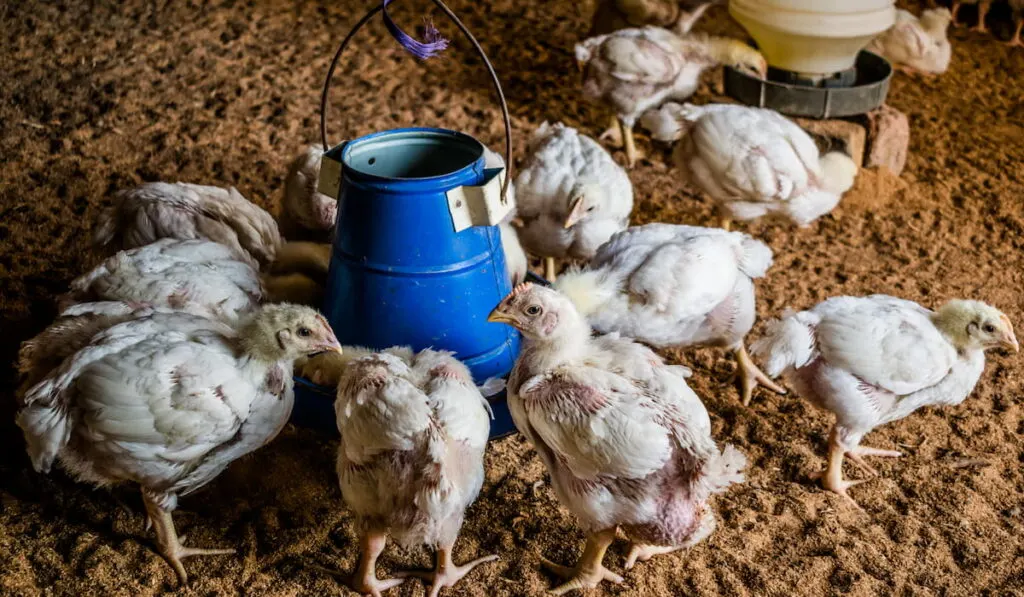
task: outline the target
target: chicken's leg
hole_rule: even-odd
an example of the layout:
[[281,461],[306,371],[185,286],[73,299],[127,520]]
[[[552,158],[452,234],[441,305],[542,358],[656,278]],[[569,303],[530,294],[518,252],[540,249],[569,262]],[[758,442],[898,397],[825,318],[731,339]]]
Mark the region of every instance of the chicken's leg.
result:
[[359,563],[350,583],[351,588],[358,593],[375,597],[381,597],[381,592],[400,585],[406,580],[404,578],[378,579],[376,575],[376,561],[386,546],[387,536],[385,531],[378,529],[368,529],[361,538],[361,553]]
[[745,406],[749,405],[753,390],[757,385],[762,385],[774,392],[785,395],[786,390],[777,384],[759,369],[750,357],[744,345],[740,344],[738,348],[734,349],[734,353],[738,367],[737,372],[740,382],[742,401]]
[[555,258],[551,257],[545,257],[544,264],[544,275],[545,279],[549,282],[554,282],[557,275],[557,271],[556,267]]
[[161,507],[144,488],[142,494],[148,518],[153,523],[157,537],[157,546],[161,554],[173,568],[182,586],[187,585],[188,577],[181,560],[188,557],[206,555],[226,555],[235,553],[234,549],[201,549],[185,547],[181,543],[175,529],[171,513]]
[[627,156],[627,164],[628,168],[633,168],[638,160],[642,159],[647,156],[637,149],[635,143],[632,126],[627,126],[625,122],[620,118],[618,121],[624,141],[625,149]]
[[1024,41],[1021,40],[1022,29],[1024,29],[1024,16],[1017,19],[1017,24],[1015,32],[1012,38],[1007,43],[1008,46],[1015,46],[1024,47]]
[[645,562],[649,560],[654,556],[668,554],[684,548],[681,546],[660,546],[634,543],[632,544],[624,566],[625,570],[631,570],[637,562]]
[[863,482],[862,480],[844,480],[842,474],[842,464],[846,450],[839,440],[837,428],[833,427],[829,441],[829,454],[826,468],[820,475],[823,487],[843,497],[859,509],[861,508],[848,493],[848,489]]
[[951,7],[951,22],[953,23],[954,27],[959,26],[957,22],[957,15],[959,10],[961,6],[961,2],[958,0],[953,0]]
[[604,131],[599,137],[599,140],[605,142],[610,146],[614,148],[618,148],[622,147],[624,141],[619,124],[619,120],[615,115],[611,119],[609,128]]
[[863,459],[864,456],[897,458],[904,456],[901,452],[893,450],[886,450],[862,446],[857,446],[846,450],[845,454],[850,457],[851,461],[870,474],[878,476],[878,472]]
[[437,597],[441,589],[445,587],[452,587],[467,574],[480,564],[490,562],[498,559],[498,555],[491,555],[478,558],[466,564],[459,566],[454,564],[451,554],[453,546],[449,545],[438,549],[435,561],[435,569],[431,571],[411,571],[401,572],[395,575],[401,577],[412,576],[424,579],[431,583],[431,587],[428,593],[428,597]]
[[983,0],[979,2],[978,15],[978,20],[977,24],[972,30],[982,33],[987,33],[988,29],[985,25],[985,20],[991,4],[991,0]]
[[583,590],[595,588],[603,581],[607,581],[618,584],[624,581],[623,577],[610,571],[603,566],[603,558],[608,548],[615,539],[615,528],[606,530],[589,535],[584,552],[574,568],[561,566],[542,558],[543,565],[554,573],[569,580],[548,593],[554,595],[560,595],[575,590]]

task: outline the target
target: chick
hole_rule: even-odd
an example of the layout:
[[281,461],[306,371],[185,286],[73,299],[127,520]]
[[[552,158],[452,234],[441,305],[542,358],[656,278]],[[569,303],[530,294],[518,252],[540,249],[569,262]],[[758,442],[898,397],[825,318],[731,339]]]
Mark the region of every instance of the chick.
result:
[[898,10],[895,25],[875,38],[866,49],[883,56],[893,64],[894,68],[910,73],[940,74],[946,71],[951,60],[952,50],[947,35],[947,29],[952,17],[948,9],[940,8],[924,11],[919,19],[906,10]]
[[854,503],[846,490],[862,481],[846,481],[841,473],[844,455],[869,474],[878,474],[862,459],[867,456],[898,457],[901,452],[860,446],[863,435],[882,425],[905,417],[923,406],[958,405],[968,397],[984,370],[986,350],[997,348],[1020,349],[1009,319],[995,308],[977,301],[953,300],[933,312],[913,302],[883,295],[863,297],[837,297],[826,300],[810,310],[797,313],[787,312],[782,319],[769,322],[765,336],[752,344],[752,352],[764,361],[770,376],[784,375],[799,395],[837,416],[829,441],[829,458],[821,479],[825,487]]
[[473,382],[469,369],[448,353],[428,349],[415,354],[409,349],[394,348],[349,362],[341,372],[335,406],[341,440],[337,460],[337,471],[344,500],[358,518],[362,532],[360,563],[350,585],[358,592],[378,596],[380,592],[401,583],[403,578],[381,580],[376,577],[376,560],[385,547],[388,534],[402,545],[427,544],[436,550],[436,568],[430,572],[409,572],[400,576],[419,576],[431,582],[429,597],[436,597],[443,586],[452,586],[479,564],[495,560],[498,556],[485,556],[463,565],[453,564],[452,553],[467,507],[477,498],[484,478],[483,457],[489,433],[488,405]]
[[77,480],[99,486],[131,482],[140,486],[149,521],[155,526],[158,550],[173,568],[181,584],[188,582],[182,560],[190,556],[228,554],[234,550],[189,548],[181,545],[171,517],[179,498],[209,483],[233,461],[271,441],[287,422],[293,403],[291,366],[298,357],[341,348],[325,319],[310,308],[287,305],[264,306],[235,326],[185,313],[156,313],[119,323],[101,331],[21,396],[17,422],[24,434],[33,466],[39,472],[48,472],[55,462]]
[[527,157],[516,180],[518,208],[517,214],[522,223],[519,229],[519,239],[531,254],[545,258],[545,276],[551,281],[557,276],[556,259],[586,260],[591,258],[599,246],[616,232],[626,227],[633,204],[633,190],[628,175],[596,141],[561,123],[543,123],[535,132],[529,143]]
[[635,145],[632,130],[637,119],[647,110],[670,100],[682,101],[696,92],[701,72],[718,64],[728,64],[764,77],[767,69],[767,62],[757,50],[735,39],[700,36],[680,37],[668,30],[655,27],[645,27],[622,30],[588,39],[575,47],[576,60],[584,74],[583,93],[589,100],[604,103],[613,109],[616,115],[614,126],[601,137],[606,137],[618,130],[625,145],[629,167],[633,167],[641,155]]
[[508,382],[508,404],[516,425],[534,447],[550,473],[552,485],[561,502],[576,515],[589,537],[582,557],[572,569],[545,561],[545,565],[567,581],[551,592],[555,595],[597,587],[602,581],[620,583],[624,578],[604,567],[602,559],[620,528],[632,543],[625,566],[628,571],[639,561],[693,546],[710,535],[717,524],[708,498],[742,480],[745,457],[729,445],[720,451],[711,436],[711,421],[703,404],[686,383],[687,368],[667,365],[652,350],[616,334],[593,337],[589,326],[569,300],[554,290],[529,284],[520,285],[493,310],[488,321],[511,324],[523,334],[524,343]]

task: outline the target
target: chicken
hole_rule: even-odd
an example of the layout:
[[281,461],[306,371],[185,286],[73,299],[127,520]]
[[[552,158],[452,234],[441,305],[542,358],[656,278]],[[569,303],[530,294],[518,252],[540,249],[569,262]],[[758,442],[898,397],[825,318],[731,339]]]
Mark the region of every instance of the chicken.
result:
[[649,25],[672,29],[678,34],[683,35],[689,32],[693,26],[710,6],[717,4],[719,0],[599,0],[588,36],[593,36],[612,33],[621,29]]
[[685,134],[674,150],[673,160],[687,180],[703,191],[718,205],[723,217],[722,227],[728,229],[730,219],[749,220],[768,215],[785,218],[802,227],[832,210],[846,191],[851,188],[857,173],[857,166],[850,157],[840,151],[833,151],[821,156],[811,136],[791,121],[772,110],[727,104],[703,106],[685,105],[679,115],[684,121]]
[[276,222],[270,214],[241,195],[236,189],[181,183],[154,182],[115,194],[114,203],[98,216],[94,232],[94,244],[109,252],[143,246],[164,238],[188,240],[193,239],[205,239],[225,245],[233,251],[236,257],[259,269],[271,263],[282,240]]
[[680,37],[668,30],[655,27],[623,29],[614,33],[590,38],[575,46],[576,60],[584,74],[583,92],[588,99],[606,104],[616,113],[615,125],[602,135],[602,140],[618,130],[626,149],[628,165],[632,168],[641,156],[635,146],[632,130],[637,119],[647,110],[670,100],[684,100],[696,91],[702,71],[719,64],[725,64],[750,71],[763,79],[767,69],[767,62],[757,50],[735,39],[700,36]]
[[989,0],[953,0],[952,5],[951,20],[955,23],[959,9],[962,5],[966,4],[970,5],[975,4],[979,4],[978,15],[978,20],[977,24],[973,29],[979,32],[984,33],[988,32],[984,22],[992,2]]
[[573,569],[545,561],[545,565],[568,581],[551,592],[557,595],[598,586],[602,581],[622,582],[623,578],[604,567],[601,560],[619,528],[632,543],[625,567],[628,571],[638,561],[692,546],[710,535],[716,523],[708,498],[743,480],[744,456],[730,445],[721,452],[711,437],[711,421],[703,404],[686,383],[687,368],[667,365],[652,350],[616,334],[592,337],[590,328],[568,299],[555,290],[528,284],[520,285],[493,310],[488,321],[511,324],[523,334],[524,343],[508,383],[508,404],[515,424],[535,448],[550,474],[553,488],[562,503],[575,514],[588,535],[586,551]]
[[116,324],[99,333],[23,395],[16,421],[24,434],[35,471],[47,473],[55,462],[77,480],[99,486],[130,482],[140,486],[149,521],[155,525],[158,549],[185,585],[188,577],[180,560],[190,556],[228,554],[233,550],[185,548],[177,538],[171,515],[180,496],[189,494],[211,481],[233,461],[272,440],[286,423],[293,404],[291,365],[297,357],[327,350],[341,350],[325,319],[309,308],[286,305],[265,306],[236,326],[185,313],[158,313]]
[[484,478],[483,458],[489,432],[488,405],[473,382],[467,367],[447,353],[427,349],[414,355],[410,349],[394,348],[350,362],[341,373],[335,407],[341,439],[337,461],[337,471],[344,500],[359,520],[362,531],[360,561],[351,586],[359,593],[375,595],[404,581],[400,578],[380,580],[376,577],[376,560],[385,547],[388,533],[402,545],[427,544],[436,549],[436,568],[431,572],[404,573],[431,581],[430,597],[436,597],[442,587],[451,586],[478,565],[498,558],[486,555],[460,567],[452,562],[452,551],[467,507],[477,498]]
[[235,254],[227,247],[210,241],[162,239],[151,244],[117,253],[88,273],[71,282],[71,291],[60,300],[63,308],[75,303],[99,301],[131,301],[182,310],[199,315],[232,322],[253,309],[260,301],[263,293],[258,273],[249,264],[236,260]]
[[1021,40],[1022,29],[1024,29],[1024,0],[1009,0],[1008,3],[1011,9],[1013,17],[1016,22],[1015,32],[1012,37],[1006,44],[1012,46],[1024,47],[1024,41]]
[[835,414],[835,424],[830,435],[828,463],[822,475],[823,486],[853,502],[846,490],[861,481],[846,481],[841,474],[844,455],[870,474],[878,474],[862,459],[867,456],[898,457],[900,452],[860,446],[862,436],[879,426],[903,418],[924,406],[958,405],[970,394],[984,369],[986,350],[998,347],[1019,349],[1010,320],[995,308],[977,301],[952,300],[933,313],[914,302],[883,295],[864,297],[840,297],[828,299],[807,312],[789,312],[768,324],[765,336],[752,345],[753,352],[765,361],[768,373],[774,377],[783,373],[797,393],[817,406]]
[[534,133],[528,145],[528,155],[516,181],[518,197],[518,217],[524,222],[519,231],[520,238],[529,253],[545,258],[545,277],[552,281],[556,274],[555,259],[588,260],[612,234],[626,228],[633,205],[633,190],[628,175],[596,141],[560,123],[543,123]]
[[568,297],[596,330],[602,333],[615,332],[657,347],[706,345],[727,347],[735,356],[743,403],[749,404],[754,387],[761,383],[774,392],[785,392],[756,367],[746,351],[744,340],[756,319],[754,279],[763,277],[772,262],[772,251],[766,244],[745,234],[717,229],[665,224],[651,224],[630,228],[616,235],[602,247],[585,269],[567,272],[554,285]]
[[337,216],[337,200],[318,192],[319,177],[323,148],[316,145],[310,145],[290,163],[286,177],[281,216],[282,224],[290,238],[297,232],[301,230],[320,240],[329,240],[335,227]]
[[[506,218],[499,225],[499,231],[510,282],[512,286],[524,281],[529,267],[527,256],[520,242],[518,233],[513,223],[516,219],[516,192],[514,183],[510,181],[508,186],[506,199],[512,203],[513,209]],[[484,146],[485,168],[505,168],[505,160],[501,155]]]
[[909,73],[940,74],[947,70],[951,59],[952,51],[947,35],[947,29],[952,18],[948,8],[939,8],[924,11],[919,19],[906,10],[898,10],[895,25],[875,38],[865,49],[885,57],[895,68]]
[[689,105],[684,105],[673,102],[667,102],[661,106],[650,109],[643,113],[639,121],[641,126],[649,132],[653,140],[671,144],[680,139],[687,131],[690,124],[686,118],[689,112]]

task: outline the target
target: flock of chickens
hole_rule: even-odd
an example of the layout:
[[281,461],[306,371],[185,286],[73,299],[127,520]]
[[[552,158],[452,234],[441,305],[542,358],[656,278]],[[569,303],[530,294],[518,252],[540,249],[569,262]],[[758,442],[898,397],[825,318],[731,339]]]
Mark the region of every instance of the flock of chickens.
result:
[[[890,296],[838,297],[770,322],[750,351],[766,364],[767,374],[756,366],[744,340],[756,321],[754,280],[766,276],[774,256],[766,243],[727,228],[730,221],[772,216],[804,227],[836,206],[857,175],[853,161],[840,151],[821,154],[811,136],[773,111],[726,104],[682,104],[696,89],[701,71],[725,63],[763,75],[767,66],[758,51],[738,41],[688,33],[709,3],[692,6],[668,0],[602,0],[591,37],[576,47],[587,97],[613,109],[616,122],[603,137],[623,143],[630,167],[641,157],[632,134],[637,121],[658,140],[675,143],[674,161],[683,177],[718,204],[722,228],[659,224],[629,227],[634,195],[629,175],[598,142],[565,125],[544,123],[534,133],[513,188],[517,210],[501,231],[513,292],[491,311],[488,321],[515,326],[525,341],[507,385],[509,411],[548,469],[554,491],[589,534],[584,554],[573,568],[544,562],[566,581],[553,594],[624,580],[601,563],[618,530],[632,543],[625,567],[696,544],[713,532],[716,522],[708,499],[743,479],[744,456],[732,446],[715,444],[707,409],[687,384],[688,368],[667,363],[649,347],[720,346],[734,354],[744,405],[758,385],[783,393],[773,379],[781,375],[799,395],[837,416],[822,484],[852,502],[841,468],[845,457],[872,475],[866,456],[900,456],[898,452],[860,446],[864,434],[923,406],[961,403],[983,372],[986,349],[1019,347],[1008,317],[981,302],[953,300],[936,311]],[[344,500],[361,522],[361,559],[350,586],[374,597],[414,575],[425,578],[434,596],[495,555],[457,566],[451,556],[466,511],[482,487],[490,408],[465,366],[447,352],[396,347],[381,351],[340,346],[328,322],[314,308],[322,299],[338,205],[316,191],[322,151],[312,146],[289,165],[280,222],[232,189],[186,184],[151,183],[119,194],[95,224],[95,244],[107,257],[95,269],[72,281],[56,322],[21,347],[18,419],[34,468],[45,473],[56,463],[77,479],[98,486],[138,484],[159,551],[185,584],[184,558],[232,551],[186,547],[178,537],[171,516],[179,497],[201,488],[237,459],[272,440],[287,422],[293,403],[293,371],[337,390],[337,472]],[[436,569],[379,580],[374,566],[389,537],[405,545],[426,544],[436,549]],[[876,43],[887,50],[904,29],[948,24],[948,15],[926,13],[920,22],[903,18]],[[527,254],[542,259],[552,288],[526,283]],[[280,232],[316,238],[321,242],[285,242]],[[488,151],[490,166],[502,159]]]

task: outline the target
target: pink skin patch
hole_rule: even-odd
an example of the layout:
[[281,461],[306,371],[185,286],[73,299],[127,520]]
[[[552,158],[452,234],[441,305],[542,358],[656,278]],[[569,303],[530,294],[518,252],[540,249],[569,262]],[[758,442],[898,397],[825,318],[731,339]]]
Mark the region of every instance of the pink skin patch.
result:
[[436,377],[461,381],[466,381],[467,379],[458,368],[454,367],[454,366],[442,364],[434,367],[430,370],[430,374],[432,377]]
[[285,386],[285,371],[279,366],[275,366],[268,372],[264,386],[267,391],[279,398],[283,398]]
[[167,299],[168,306],[174,309],[183,309],[188,304],[189,298],[189,292],[187,288],[180,288],[180,289],[169,295]]

